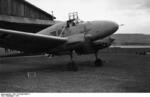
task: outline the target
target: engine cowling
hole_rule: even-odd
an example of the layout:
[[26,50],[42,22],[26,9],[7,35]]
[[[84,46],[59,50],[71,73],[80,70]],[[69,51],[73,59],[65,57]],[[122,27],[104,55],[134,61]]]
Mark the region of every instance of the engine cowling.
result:
[[108,47],[113,43],[114,39],[109,37],[101,40],[98,40],[93,42],[89,41],[87,41],[83,43],[82,43],[79,45],[78,46],[75,50],[76,53],[81,55],[82,54],[86,54],[95,53],[97,50],[107,48]]
[[94,44],[96,47],[96,48],[101,49],[106,48],[110,46],[111,46],[111,45],[114,41],[116,39],[110,38],[112,37],[106,37],[108,38],[103,38],[105,39],[95,41]]

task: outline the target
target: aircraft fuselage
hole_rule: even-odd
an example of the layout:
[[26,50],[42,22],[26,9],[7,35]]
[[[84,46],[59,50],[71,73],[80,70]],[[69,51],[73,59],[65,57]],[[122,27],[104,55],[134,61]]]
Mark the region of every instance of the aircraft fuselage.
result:
[[66,37],[68,38],[68,42],[67,43],[60,46],[54,49],[49,51],[48,53],[51,53],[56,54],[62,52],[69,52],[75,50],[75,52],[79,54],[83,54],[92,53],[98,50],[98,49],[102,49],[110,46],[113,41],[112,40],[114,39],[110,38],[110,34],[111,35],[117,31],[119,27],[117,23],[110,21],[93,21],[89,22],[85,22],[77,24],[72,25],[70,24],[69,26],[64,22],[56,24],[36,34],[39,34],[48,35],[62,37]]

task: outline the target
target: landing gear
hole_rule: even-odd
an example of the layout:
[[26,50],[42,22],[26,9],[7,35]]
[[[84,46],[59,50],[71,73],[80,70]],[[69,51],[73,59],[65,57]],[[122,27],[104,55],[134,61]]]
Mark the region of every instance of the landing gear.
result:
[[96,57],[95,63],[95,67],[99,67],[103,66],[103,61],[102,60],[98,58],[98,52],[95,52],[95,59]]
[[73,60],[73,54],[72,51],[70,55],[71,61],[72,62],[68,64],[68,70],[71,71],[78,71],[78,67]]

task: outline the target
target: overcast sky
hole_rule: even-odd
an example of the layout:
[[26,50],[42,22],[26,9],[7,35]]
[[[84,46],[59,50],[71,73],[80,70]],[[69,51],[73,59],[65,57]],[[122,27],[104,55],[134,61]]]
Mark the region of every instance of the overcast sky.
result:
[[83,21],[98,20],[110,20],[115,21],[119,24],[125,24],[124,26],[120,28],[120,30],[116,33],[137,33],[150,34],[150,0],[25,0],[28,1],[49,13],[51,13],[51,11],[54,11],[54,16],[58,19],[56,20],[60,20],[64,21],[68,19],[68,13],[76,11],[80,13],[79,14],[80,19],[85,20]]

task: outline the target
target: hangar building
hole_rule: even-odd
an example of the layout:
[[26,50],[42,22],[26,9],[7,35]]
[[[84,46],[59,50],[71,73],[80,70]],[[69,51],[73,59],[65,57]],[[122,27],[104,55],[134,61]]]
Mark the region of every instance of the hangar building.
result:
[[54,16],[44,11],[28,2],[24,0],[0,0],[0,28],[16,30],[28,32],[32,32],[34,33],[39,31],[45,28],[54,24],[54,19],[57,19]]
[[[54,16],[46,12],[30,3],[24,0],[0,0],[0,28],[7,29],[22,31],[28,32],[35,33],[45,28],[54,24],[55,24],[54,19],[57,19]],[[5,55],[9,55],[9,52],[8,54],[5,52],[5,49],[0,48],[0,55]],[[14,52],[11,52],[10,54],[12,53]]]

